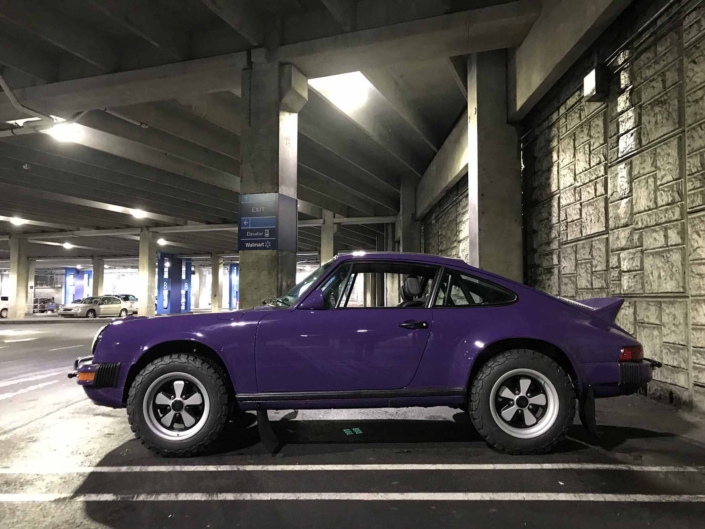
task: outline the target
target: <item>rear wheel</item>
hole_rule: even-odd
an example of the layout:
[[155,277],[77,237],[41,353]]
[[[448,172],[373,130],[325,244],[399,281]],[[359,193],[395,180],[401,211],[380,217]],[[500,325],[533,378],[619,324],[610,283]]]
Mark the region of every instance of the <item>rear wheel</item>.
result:
[[128,311],[126,309],[122,309],[119,314],[119,317],[122,318],[123,318],[127,317],[128,313]]
[[500,451],[516,454],[547,453],[561,442],[572,424],[575,413],[575,393],[571,379],[560,366],[548,357],[537,352],[528,350],[511,350],[490,359],[482,368],[472,382],[469,403],[469,413],[476,428],[489,444]]
[[5,319],[8,317],[8,309],[5,308],[5,309],[0,310],[0,318]]
[[150,449],[167,456],[187,457],[201,453],[218,438],[227,421],[229,405],[224,373],[220,368],[199,357],[183,354],[174,354],[156,360],[145,367],[137,376],[130,389],[127,404],[128,419],[137,438]]
[[97,316],[95,310],[89,310],[88,312],[87,310],[86,317],[89,318],[96,318]]

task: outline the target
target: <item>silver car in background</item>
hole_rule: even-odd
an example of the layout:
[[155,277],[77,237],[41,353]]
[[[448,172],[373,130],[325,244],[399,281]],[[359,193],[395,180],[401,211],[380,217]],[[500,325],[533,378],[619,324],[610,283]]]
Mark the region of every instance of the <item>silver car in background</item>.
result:
[[115,296],[100,296],[98,297],[89,297],[75,301],[62,307],[58,314],[62,317],[87,318],[108,317],[127,317],[131,311],[127,303],[123,303],[121,299]]

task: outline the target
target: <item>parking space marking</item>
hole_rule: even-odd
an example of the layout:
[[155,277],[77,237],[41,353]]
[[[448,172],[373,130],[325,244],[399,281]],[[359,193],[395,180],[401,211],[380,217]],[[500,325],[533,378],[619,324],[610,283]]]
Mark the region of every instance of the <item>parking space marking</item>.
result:
[[60,493],[36,493],[0,494],[0,503],[20,503],[68,501],[85,502],[115,502],[224,501],[442,501],[485,502],[491,501],[514,502],[592,502],[645,503],[705,503],[705,495],[661,495],[627,494],[559,493],[498,493],[492,492],[460,493],[335,493],[319,492],[321,493],[167,493],[145,494],[82,494]]
[[19,390],[11,393],[0,394],[0,401],[15,397],[16,396],[42,388],[53,384],[59,382],[59,380],[52,380],[54,381],[49,381],[25,388]]
[[534,464],[339,464],[317,465],[161,465],[139,466],[110,466],[96,467],[82,466],[50,467],[45,466],[5,467],[0,468],[0,474],[32,475],[47,474],[61,475],[76,474],[107,473],[189,472],[288,472],[303,471],[307,472],[324,471],[498,471],[563,470],[587,471],[591,470],[608,471],[678,473],[689,472],[705,472],[705,466],[645,466],[622,464],[560,463],[540,464]]
[[67,369],[63,369],[61,370],[57,370],[42,374],[38,374],[28,377],[18,378],[0,382],[0,388],[23,383],[42,379],[67,373]]
[[64,350],[77,348],[84,347],[84,345],[80,344],[78,345],[76,345],[64,347],[49,349],[48,348],[48,352],[50,352]]

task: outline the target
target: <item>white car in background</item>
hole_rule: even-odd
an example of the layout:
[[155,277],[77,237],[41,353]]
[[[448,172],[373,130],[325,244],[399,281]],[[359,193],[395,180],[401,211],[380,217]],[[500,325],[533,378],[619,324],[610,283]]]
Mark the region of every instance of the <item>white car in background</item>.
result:
[[0,318],[4,319],[8,317],[9,307],[9,300],[8,296],[4,296],[0,297]]
[[123,307],[127,309],[130,315],[135,315],[138,313],[139,305],[138,299],[134,295],[126,294],[113,294],[113,296],[118,297],[121,301]]

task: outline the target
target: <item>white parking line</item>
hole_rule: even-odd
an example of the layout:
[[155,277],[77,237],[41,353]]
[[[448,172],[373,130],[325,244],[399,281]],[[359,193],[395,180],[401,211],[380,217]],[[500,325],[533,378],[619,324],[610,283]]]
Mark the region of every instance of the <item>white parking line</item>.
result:
[[84,347],[84,345],[75,345],[71,346],[64,347],[49,349],[48,352],[50,352],[64,350],[77,348]]
[[319,493],[167,493],[145,494],[103,494],[37,493],[0,494],[0,503],[72,501],[85,502],[115,502],[126,501],[130,502],[203,501],[460,501],[567,502],[674,503],[705,503],[705,495],[659,495],[625,494],[557,493],[501,493],[489,492],[467,493]]
[[58,382],[58,380],[54,380],[52,381],[46,382],[25,388],[19,390],[11,393],[0,394],[0,401],[15,397],[16,396],[48,386]]
[[46,466],[0,467],[0,474],[32,475],[41,474],[63,475],[68,474],[115,473],[176,472],[248,472],[343,471],[504,471],[563,470],[586,471],[595,470],[604,471],[651,472],[664,473],[705,472],[705,466],[645,466],[621,464],[561,463],[545,464],[372,464],[288,465],[163,465],[141,466],[102,466],[97,467],[85,466]]
[[61,370],[57,370],[42,374],[38,374],[26,377],[13,379],[5,381],[0,382],[0,388],[32,381],[39,380],[50,377],[59,375],[64,374],[69,370],[63,369]]

